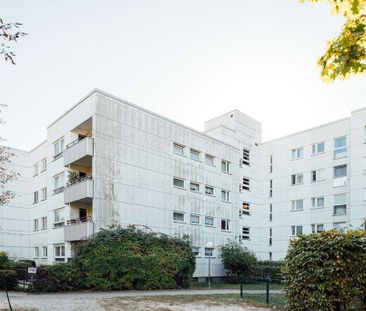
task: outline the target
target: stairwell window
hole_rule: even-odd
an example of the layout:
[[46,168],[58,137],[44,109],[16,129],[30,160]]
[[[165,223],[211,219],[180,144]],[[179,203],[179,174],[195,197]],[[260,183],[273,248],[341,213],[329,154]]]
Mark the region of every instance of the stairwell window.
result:
[[291,177],[291,185],[295,185],[302,184],[303,182],[303,173],[299,173],[295,174],[292,174]]
[[175,143],[173,145],[173,152],[176,154],[184,156],[184,147],[185,146]]
[[345,155],[347,151],[347,136],[342,136],[344,137],[335,138],[334,143],[334,157],[337,158],[345,156]]
[[245,165],[250,166],[250,151],[246,149],[243,149],[243,154],[242,163]]
[[230,173],[230,162],[223,160],[221,162],[221,171],[225,173]]
[[229,191],[223,190],[221,192],[221,201],[224,202],[230,202],[230,196]]
[[300,148],[292,149],[291,153],[292,155],[292,160],[302,159],[303,157],[303,149],[302,147]]
[[64,151],[65,147],[64,140],[64,138],[61,138],[55,142],[54,145],[54,158],[56,158],[61,155]]

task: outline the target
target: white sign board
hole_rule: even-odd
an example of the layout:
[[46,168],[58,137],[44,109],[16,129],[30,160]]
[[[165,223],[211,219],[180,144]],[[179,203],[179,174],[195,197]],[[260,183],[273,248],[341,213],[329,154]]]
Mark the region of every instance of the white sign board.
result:
[[37,272],[37,268],[33,267],[28,267],[28,273],[31,274],[36,274]]

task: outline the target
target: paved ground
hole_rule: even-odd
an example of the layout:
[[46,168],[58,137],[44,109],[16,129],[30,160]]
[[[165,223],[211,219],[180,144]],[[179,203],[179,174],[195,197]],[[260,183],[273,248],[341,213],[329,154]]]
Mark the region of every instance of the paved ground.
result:
[[[172,290],[150,291],[123,291],[101,292],[80,292],[40,294],[29,294],[17,292],[9,292],[11,302],[14,307],[22,310],[57,311],[82,311],[91,310],[95,311],[116,310],[130,310],[124,304],[123,299],[118,300],[117,298],[138,298],[138,300],[132,300],[128,302],[129,306],[134,305],[131,310],[194,310],[218,310],[222,310],[224,306],[207,305],[204,301],[195,305],[175,306],[171,303],[166,306],[158,303],[155,298],[154,303],[149,301],[148,296],[165,296],[198,295],[233,294],[239,294],[238,290],[233,290],[222,289],[218,290]],[[225,306],[225,310],[231,311],[262,310],[266,310],[252,307]],[[4,292],[0,292],[0,310],[7,309],[7,300]],[[265,292],[262,290],[247,290],[243,293],[257,294]],[[281,291],[272,290],[270,294],[281,293]],[[113,304],[105,303],[114,300],[119,302]]]

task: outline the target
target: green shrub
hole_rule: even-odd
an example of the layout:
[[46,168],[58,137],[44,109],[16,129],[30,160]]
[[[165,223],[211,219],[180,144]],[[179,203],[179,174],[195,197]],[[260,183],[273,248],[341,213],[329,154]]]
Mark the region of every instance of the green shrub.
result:
[[0,270],[9,269],[10,265],[12,264],[12,260],[10,260],[6,252],[2,251],[0,251]]
[[126,229],[119,227],[108,230],[103,230],[93,236],[80,245],[74,260],[77,265],[82,268],[83,274],[83,286],[87,288],[103,290],[122,289],[164,289],[181,287],[185,288],[189,286],[195,267],[195,258],[187,239],[180,239],[154,233],[149,233],[137,230],[133,226]]
[[44,265],[37,268],[37,278],[33,285],[36,291],[52,292],[61,291],[70,291],[82,288],[81,287],[81,279],[80,270],[75,264],[71,262],[72,263],[61,263],[53,265]]
[[14,289],[17,285],[17,276],[15,271],[11,270],[0,270],[0,289],[3,290],[7,289],[8,290]]
[[288,253],[285,259],[284,274],[285,288],[288,300],[288,306],[289,310],[300,311],[317,311],[364,310],[365,306],[361,307],[360,303],[366,296],[366,231],[356,231],[340,232],[333,230],[317,234],[301,235],[296,239],[291,241]]
[[221,247],[221,252],[222,262],[228,276],[231,281],[239,282],[242,277],[249,274],[254,271],[257,264],[257,260],[255,256],[252,252],[247,249],[243,247],[238,243],[231,240],[229,243]]

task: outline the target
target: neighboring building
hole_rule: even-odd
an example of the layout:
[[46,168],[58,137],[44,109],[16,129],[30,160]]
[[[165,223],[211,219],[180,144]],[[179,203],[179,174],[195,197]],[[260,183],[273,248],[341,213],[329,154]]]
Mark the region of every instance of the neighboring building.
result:
[[13,169],[20,173],[19,179],[8,186],[17,194],[9,205],[0,207],[0,249],[7,251],[14,259],[29,258],[41,263],[62,262],[73,256],[76,245],[84,238],[103,228],[116,224],[147,227],[154,231],[179,236],[187,234],[191,237],[197,260],[196,277],[207,276],[207,264],[210,257],[213,277],[224,275],[218,248],[231,240],[239,241],[262,259],[278,260],[285,256],[290,239],[297,234],[343,227],[361,227],[366,216],[366,109],[352,112],[352,117],[261,144],[261,123],[236,110],[206,122],[204,134],[96,89],[47,127],[47,140],[29,152],[14,150]]

